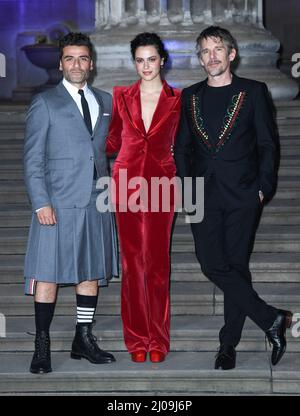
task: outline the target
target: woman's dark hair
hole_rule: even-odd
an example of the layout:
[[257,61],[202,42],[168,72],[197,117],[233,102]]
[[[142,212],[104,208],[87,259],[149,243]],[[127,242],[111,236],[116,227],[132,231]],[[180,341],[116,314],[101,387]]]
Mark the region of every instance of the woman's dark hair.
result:
[[62,57],[63,53],[63,48],[67,46],[84,46],[88,47],[89,51],[90,58],[92,58],[93,54],[93,46],[90,40],[89,36],[86,35],[82,33],[76,32],[71,32],[66,35],[62,37],[59,41],[60,54],[60,58]]
[[212,38],[218,38],[222,40],[227,47],[228,49],[228,53],[230,53],[232,49],[236,49],[237,51],[237,42],[228,30],[220,27],[218,26],[209,26],[209,27],[202,31],[199,35],[196,40],[196,47],[197,55],[199,56],[201,52],[201,43],[203,39]]
[[135,54],[138,47],[143,46],[153,46],[156,48],[158,53],[163,60],[165,65],[167,61],[169,56],[169,55],[166,49],[165,48],[164,44],[160,37],[155,33],[144,32],[137,35],[130,43],[132,58],[135,59]]

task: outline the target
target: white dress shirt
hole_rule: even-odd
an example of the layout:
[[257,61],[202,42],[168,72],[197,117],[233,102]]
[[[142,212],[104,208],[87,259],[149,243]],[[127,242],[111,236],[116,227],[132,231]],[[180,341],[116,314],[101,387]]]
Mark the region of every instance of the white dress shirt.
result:
[[[88,87],[87,83],[81,88],[84,92],[84,95],[88,103],[90,113],[91,117],[92,126],[93,130],[96,124],[99,113],[99,105],[93,93]],[[83,112],[81,104],[81,97],[79,93],[78,92],[79,89],[75,86],[73,85],[64,78],[62,82],[64,86],[74,100],[78,108],[82,115],[83,117]]]

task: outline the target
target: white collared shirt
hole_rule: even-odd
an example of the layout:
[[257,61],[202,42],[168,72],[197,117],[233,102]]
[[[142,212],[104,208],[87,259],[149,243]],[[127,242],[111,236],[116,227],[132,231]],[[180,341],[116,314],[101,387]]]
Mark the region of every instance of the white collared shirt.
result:
[[[84,91],[84,95],[88,103],[90,113],[91,117],[92,126],[93,130],[96,124],[99,113],[99,105],[93,93],[88,87],[87,82],[82,89]],[[62,82],[64,86],[67,90],[76,103],[78,108],[82,115],[83,117],[83,113],[81,103],[81,97],[76,86],[73,85],[64,78]]]

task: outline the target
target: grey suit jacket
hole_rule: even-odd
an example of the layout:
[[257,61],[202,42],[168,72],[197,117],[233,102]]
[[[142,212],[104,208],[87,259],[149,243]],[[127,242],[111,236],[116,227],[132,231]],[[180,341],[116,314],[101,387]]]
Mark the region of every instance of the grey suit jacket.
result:
[[110,94],[98,89],[91,88],[99,104],[99,116],[92,135],[88,131],[83,118],[76,104],[61,82],[56,87],[35,96],[27,113],[24,149],[24,166],[25,180],[33,210],[49,205],[59,208],[83,208],[89,204],[92,189],[94,165],[95,162],[99,177],[107,175],[107,161],[105,151],[105,142],[111,117],[112,99]]

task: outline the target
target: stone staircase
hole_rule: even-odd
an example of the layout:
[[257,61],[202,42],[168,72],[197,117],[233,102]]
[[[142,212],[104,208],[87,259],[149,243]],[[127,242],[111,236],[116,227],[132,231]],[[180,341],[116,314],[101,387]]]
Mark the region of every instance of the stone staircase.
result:
[[[272,367],[269,360],[270,348],[265,344],[264,335],[251,321],[247,320],[242,340],[238,348],[236,369],[229,371],[217,371],[213,369],[214,358],[218,344],[218,332],[223,322],[223,294],[201,274],[199,265],[195,257],[191,232],[182,215],[177,217],[172,246],[171,305],[172,314],[171,329],[171,351],[165,362],[158,365],[148,362],[141,364],[131,363],[123,343],[120,315],[120,283],[117,279],[101,291],[94,330],[103,348],[113,351],[117,359],[116,364],[95,366],[85,360],[75,361],[70,359],[69,353],[74,331],[76,306],[73,287],[60,288],[56,311],[51,330],[53,374],[45,375],[32,375],[28,371],[33,349],[34,333],[33,298],[23,296],[23,264],[30,217],[30,209],[23,181],[22,166],[22,154],[25,105],[2,104],[0,108],[0,313],[6,316],[6,337],[0,339],[0,395],[17,394],[76,394],[191,395],[231,394],[263,395],[300,394],[300,339],[288,332],[288,351],[278,366]],[[281,149],[278,189],[275,198],[265,207],[251,258],[251,267],[255,288],[266,301],[280,307],[300,313],[300,101],[276,103]]]

